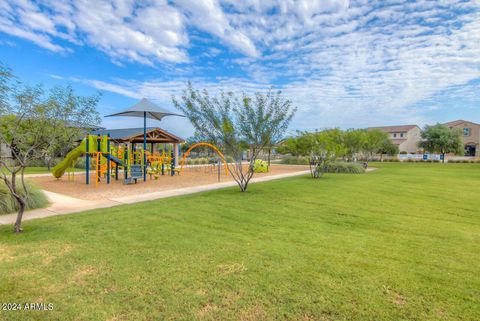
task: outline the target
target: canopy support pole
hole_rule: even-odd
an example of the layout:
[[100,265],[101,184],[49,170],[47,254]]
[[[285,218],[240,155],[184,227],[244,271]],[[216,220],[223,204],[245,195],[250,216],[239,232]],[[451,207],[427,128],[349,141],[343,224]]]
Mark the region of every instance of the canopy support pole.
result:
[[146,113],[144,110],[144,132],[143,149],[143,155],[144,173],[144,182],[146,181],[147,171],[146,153],[147,146],[146,137]]

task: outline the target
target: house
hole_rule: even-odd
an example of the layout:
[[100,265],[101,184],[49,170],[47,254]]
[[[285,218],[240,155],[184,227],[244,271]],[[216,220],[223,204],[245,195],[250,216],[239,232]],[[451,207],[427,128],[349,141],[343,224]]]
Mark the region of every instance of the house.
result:
[[462,120],[453,121],[442,124],[450,128],[457,128],[461,130],[462,134],[462,138],[464,145],[465,152],[465,156],[480,156],[480,124],[468,121]]
[[418,144],[421,139],[421,128],[417,125],[399,125],[395,126],[371,127],[368,129],[379,129],[387,132],[392,142],[398,146],[400,153],[417,153],[418,149]]

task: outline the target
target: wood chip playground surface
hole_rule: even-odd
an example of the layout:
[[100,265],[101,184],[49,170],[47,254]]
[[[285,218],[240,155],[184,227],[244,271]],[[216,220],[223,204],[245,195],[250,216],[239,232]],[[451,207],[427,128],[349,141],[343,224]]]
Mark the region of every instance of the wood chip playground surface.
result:
[[[159,192],[219,183],[218,178],[218,171],[208,166],[200,167],[185,168],[180,175],[171,176],[169,175],[159,176],[158,180],[152,179],[147,175],[147,181],[139,180],[137,184],[123,185],[123,176],[121,173],[118,181],[112,178],[110,184],[106,184],[106,178],[104,178],[96,185],[92,174],[90,177],[90,185],[85,185],[85,173],[76,173],[73,181],[69,181],[66,174],[58,180],[51,176],[34,177],[28,178],[44,190],[84,200],[105,200],[115,198]],[[289,165],[271,165],[268,173],[255,173],[254,178],[258,178],[298,172],[307,170],[309,166]],[[230,175],[226,175],[225,171],[221,171],[220,179],[220,183],[233,181],[233,179]]]

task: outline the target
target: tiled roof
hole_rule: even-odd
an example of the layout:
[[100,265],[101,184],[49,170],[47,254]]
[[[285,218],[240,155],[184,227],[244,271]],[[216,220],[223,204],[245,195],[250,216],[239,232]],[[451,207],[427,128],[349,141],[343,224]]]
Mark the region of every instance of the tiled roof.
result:
[[372,127],[368,128],[371,129],[380,129],[390,133],[397,132],[407,132],[412,129],[419,126],[415,125],[398,125],[396,126],[390,126]]
[[463,123],[469,123],[480,126],[480,124],[475,123],[470,121],[460,120],[457,120],[449,122],[442,124],[448,127],[451,127],[462,124]]
[[[116,140],[126,140],[138,136],[143,136],[144,130],[143,128],[128,128],[124,129],[107,129],[95,130],[90,132],[91,135],[105,135],[110,134],[111,139]],[[160,131],[164,135],[172,140],[172,142],[178,142],[180,143],[184,141],[183,139],[157,127],[146,127],[147,134],[153,131]]]

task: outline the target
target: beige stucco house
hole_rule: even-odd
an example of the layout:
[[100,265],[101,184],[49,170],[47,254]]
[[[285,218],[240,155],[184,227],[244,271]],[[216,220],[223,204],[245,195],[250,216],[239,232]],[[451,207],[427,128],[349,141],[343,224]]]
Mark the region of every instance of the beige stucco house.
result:
[[450,128],[458,128],[461,130],[465,151],[465,156],[480,156],[480,124],[468,121],[462,120],[453,121],[443,124]]
[[391,140],[395,144],[399,147],[399,152],[413,153],[417,153],[418,149],[418,144],[421,139],[421,128],[417,125],[399,125],[395,126],[372,127],[369,129],[380,129],[388,133]]

